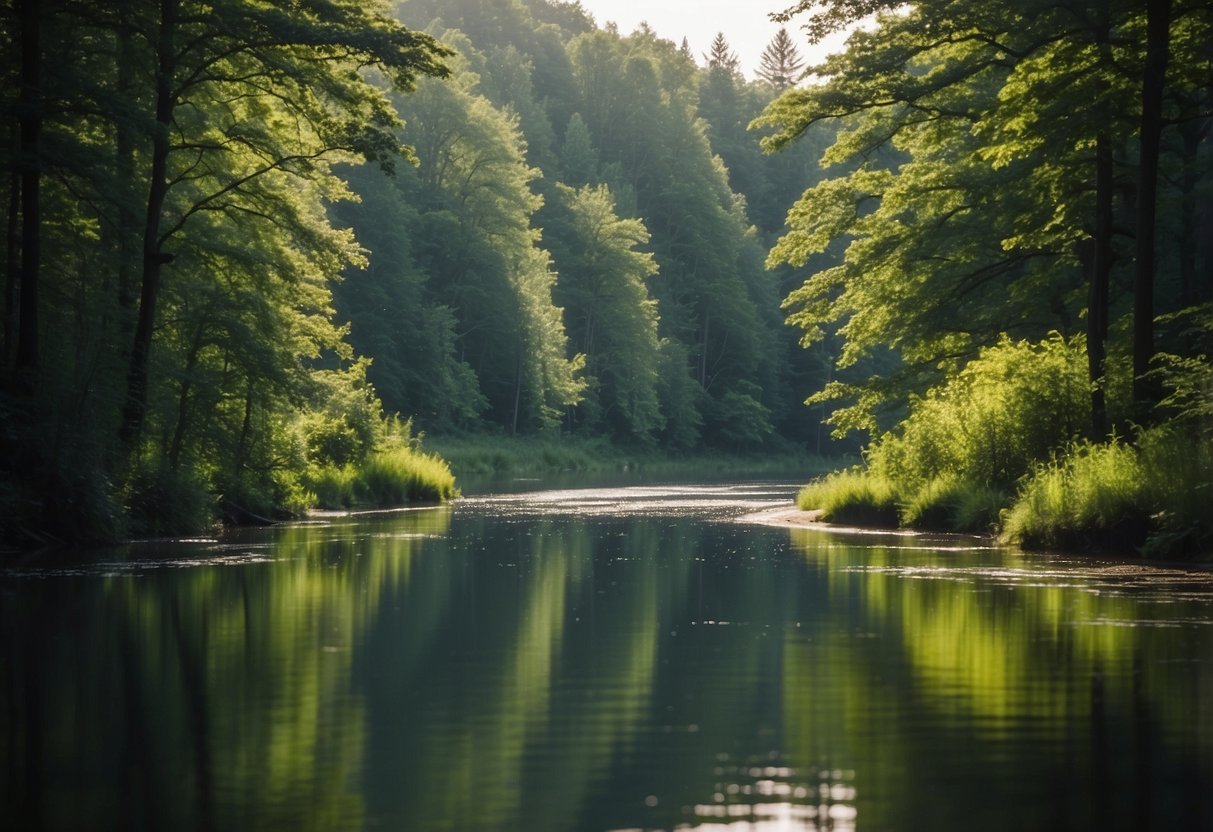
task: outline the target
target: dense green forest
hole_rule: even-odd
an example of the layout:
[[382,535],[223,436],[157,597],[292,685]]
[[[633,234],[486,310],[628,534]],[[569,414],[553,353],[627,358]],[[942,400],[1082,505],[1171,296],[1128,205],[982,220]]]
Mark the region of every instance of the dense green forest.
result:
[[[754,68],[740,67],[724,32],[701,54],[643,28],[628,35],[597,24],[578,3],[530,0],[110,2],[12,0],[3,6],[7,186],[1,519],[7,537],[85,539],[171,532],[305,507],[443,497],[454,491],[445,463],[419,450],[417,433],[582,437],[647,451],[828,449],[866,441],[866,464],[812,487],[802,499],[833,518],[1005,531],[1021,543],[1073,546],[1152,542],[1157,551],[1196,550],[1210,542],[1213,298],[1213,11],[1204,2],[932,3],[808,0],[782,13],[787,25]],[[807,68],[796,45],[863,22],[841,54]]]
[[102,540],[128,534],[172,533],[205,526],[217,512],[237,522],[304,509],[450,495],[453,486],[443,462],[418,450],[417,434],[580,436],[642,451],[782,449],[822,434],[800,401],[827,364],[799,349],[779,307],[794,272],[763,267],[788,205],[814,180],[817,159],[809,144],[777,157],[765,157],[747,126],[789,81],[799,62],[788,39],[763,64],[772,81],[745,82],[723,36],[702,60],[645,30],[627,37],[597,25],[577,4],[511,1],[371,3],[353,2],[20,2],[4,5],[7,208],[1,512],[7,537]]
[[[851,36],[846,51],[816,69],[825,82],[790,91],[767,109],[757,123],[777,129],[765,146],[780,148],[824,122],[839,127],[822,163],[844,168],[814,185],[791,207],[787,232],[771,251],[770,262],[807,266],[811,276],[786,299],[789,312],[810,343],[832,332],[841,337],[840,366],[891,353],[894,359],[858,382],[833,380],[812,398],[843,404],[833,417],[837,428],[869,431],[866,465],[807,488],[800,501],[835,519],[978,530],[1001,526],[1005,537],[1023,544],[1163,553],[1206,551],[1213,545],[1213,365],[1213,143],[1213,9],[1206,3],[1153,0],[1143,3],[891,3],[830,1],[801,3],[786,12],[816,38],[875,13],[874,26]],[[819,257],[843,248],[842,258],[824,263]]]

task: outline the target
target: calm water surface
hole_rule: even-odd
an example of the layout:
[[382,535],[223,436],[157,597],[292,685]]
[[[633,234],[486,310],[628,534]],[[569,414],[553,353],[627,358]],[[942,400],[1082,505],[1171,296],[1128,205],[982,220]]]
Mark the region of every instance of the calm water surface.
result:
[[6,829],[331,830],[1147,830],[1213,830],[1213,572],[1019,554],[973,539],[794,530],[737,519],[790,501],[794,485],[761,483],[736,486],[653,486],[533,492],[466,499],[449,507],[340,518],[183,544],[141,544],[84,562],[39,560],[0,570],[0,826]]

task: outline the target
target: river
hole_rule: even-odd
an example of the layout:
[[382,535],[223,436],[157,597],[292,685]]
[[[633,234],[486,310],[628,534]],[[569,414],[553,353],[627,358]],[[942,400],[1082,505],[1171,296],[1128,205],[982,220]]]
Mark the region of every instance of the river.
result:
[[1213,830],[1213,571],[1019,553],[976,539],[774,527],[746,516],[789,503],[793,484],[757,482],[727,485],[643,485],[508,493],[466,498],[450,506],[340,517],[195,541],[138,544],[88,557],[46,556],[0,569],[0,825],[7,829],[328,830],[886,830]]

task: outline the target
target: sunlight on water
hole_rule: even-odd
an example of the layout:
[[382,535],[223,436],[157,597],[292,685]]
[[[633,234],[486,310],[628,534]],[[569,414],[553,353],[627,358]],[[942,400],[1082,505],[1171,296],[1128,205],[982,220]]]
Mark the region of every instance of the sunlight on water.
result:
[[788,503],[798,487],[790,482],[754,485],[690,486],[635,486],[607,489],[576,489],[532,492],[467,498],[461,504],[479,511],[488,511],[504,515],[555,515],[613,517],[656,516],[692,516],[723,519]]

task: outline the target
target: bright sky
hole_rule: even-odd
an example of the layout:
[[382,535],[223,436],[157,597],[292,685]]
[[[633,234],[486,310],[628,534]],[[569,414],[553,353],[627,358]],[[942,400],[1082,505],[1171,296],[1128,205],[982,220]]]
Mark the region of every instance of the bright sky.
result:
[[[642,22],[647,22],[659,36],[679,44],[686,36],[693,55],[700,64],[717,32],[722,31],[741,63],[741,68],[746,77],[753,78],[763,50],[781,26],[769,20],[768,14],[794,4],[792,0],[733,0],[729,2],[701,0],[581,0],[582,5],[601,27],[611,20],[618,24],[621,34],[629,34]],[[803,34],[794,22],[787,29],[807,63],[815,63],[830,52],[840,50],[846,35],[811,48],[806,42]]]

